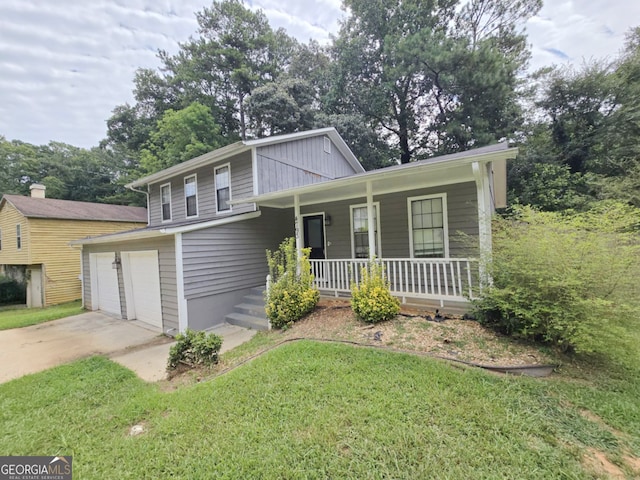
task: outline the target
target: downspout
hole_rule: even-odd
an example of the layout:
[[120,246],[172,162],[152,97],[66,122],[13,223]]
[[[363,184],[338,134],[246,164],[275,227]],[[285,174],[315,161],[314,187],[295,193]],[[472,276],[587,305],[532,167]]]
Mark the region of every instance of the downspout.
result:
[[150,198],[149,187],[147,184],[147,189],[146,193],[145,191],[135,189],[132,185],[129,185],[125,187],[128,188],[132,191],[139,193],[142,193],[146,195],[147,218],[147,225],[150,225]]
[[80,277],[81,285],[81,294],[82,308],[85,309],[85,291],[84,270],[84,253],[82,245],[80,247],[80,257],[81,271],[79,277]]

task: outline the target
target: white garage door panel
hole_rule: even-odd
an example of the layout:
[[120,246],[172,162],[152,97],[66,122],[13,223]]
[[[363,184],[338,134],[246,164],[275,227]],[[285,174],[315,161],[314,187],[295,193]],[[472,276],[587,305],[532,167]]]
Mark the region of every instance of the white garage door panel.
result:
[[162,329],[162,317],[160,283],[158,255],[158,251],[123,252],[127,259],[123,264],[125,278],[127,279],[126,290],[127,309],[129,319],[136,319]]
[[95,310],[99,310],[121,316],[120,295],[118,285],[117,270],[112,267],[115,256],[114,252],[109,253],[91,254],[92,280],[92,286],[93,290],[92,297],[92,305]]

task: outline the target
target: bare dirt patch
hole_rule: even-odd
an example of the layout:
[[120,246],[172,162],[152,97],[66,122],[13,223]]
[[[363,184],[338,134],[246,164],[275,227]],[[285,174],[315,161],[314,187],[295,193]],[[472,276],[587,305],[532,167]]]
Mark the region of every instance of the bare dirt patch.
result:
[[611,462],[608,459],[604,453],[594,448],[589,448],[583,458],[583,464],[587,469],[602,478],[621,479],[625,479],[626,477],[622,469]]
[[551,358],[537,349],[529,345],[518,343],[483,327],[475,321],[464,320],[458,316],[448,316],[445,311],[441,312],[446,318],[443,322],[429,321],[428,317],[435,318],[435,311],[423,310],[412,308],[402,308],[400,315],[393,320],[372,325],[359,321],[353,313],[347,300],[336,300],[322,299],[315,311],[282,334],[283,339],[299,337],[351,341],[364,344],[381,346],[430,354],[453,359],[495,366],[539,365],[553,363]]
[[640,476],[640,458],[633,456],[629,454],[625,454],[624,456],[623,454],[623,460],[628,467],[632,470],[634,474]]

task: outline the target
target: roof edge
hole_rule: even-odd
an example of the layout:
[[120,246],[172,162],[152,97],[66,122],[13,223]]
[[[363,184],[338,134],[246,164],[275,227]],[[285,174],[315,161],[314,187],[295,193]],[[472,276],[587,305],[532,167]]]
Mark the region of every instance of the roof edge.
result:
[[297,194],[308,193],[329,188],[333,186],[345,185],[354,182],[363,182],[375,180],[386,175],[393,176],[399,176],[415,169],[429,169],[438,170],[448,168],[453,165],[463,165],[478,162],[488,162],[496,160],[506,160],[514,158],[518,152],[518,147],[509,147],[505,142],[504,147],[497,144],[454,154],[435,157],[426,161],[421,161],[402,165],[398,165],[369,171],[359,174],[326,181],[258,195],[230,202],[232,205],[238,203],[253,203],[260,204],[267,201]]
[[328,135],[356,173],[365,171],[360,162],[334,127],[323,128],[267,137],[258,139],[239,141],[204,154],[194,158],[141,178],[124,186],[129,189],[138,188],[149,184],[156,183],[179,174],[217,161],[221,161],[238,154],[258,147],[323,135]]

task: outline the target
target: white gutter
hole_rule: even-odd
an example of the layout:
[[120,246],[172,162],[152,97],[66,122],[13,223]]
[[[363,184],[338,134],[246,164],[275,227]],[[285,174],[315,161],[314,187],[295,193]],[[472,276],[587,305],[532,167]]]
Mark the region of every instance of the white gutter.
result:
[[139,187],[149,184],[158,182],[163,180],[217,161],[223,160],[242,152],[250,150],[251,147],[247,146],[241,142],[237,142],[220,149],[206,153],[200,156],[176,165],[139,179],[131,183],[125,185],[126,188]]
[[73,241],[68,244],[74,247],[84,245],[114,243],[116,242],[137,240],[189,232],[251,219],[259,217],[262,212],[258,210],[253,212],[231,216],[220,219],[216,219],[209,221],[174,227],[167,227],[159,229],[143,229],[135,231],[125,232],[83,239]]
[[365,170],[334,127],[328,127],[319,129],[274,136],[265,138],[237,142],[194,158],[147,176],[125,185],[126,188],[138,187],[157,182],[215,162],[220,161],[255,148],[295,140],[299,140],[324,135],[329,136],[338,149],[355,170],[363,172]]
[[150,200],[149,187],[147,187],[147,191],[139,190],[136,189],[130,184],[124,186],[126,187],[133,191],[138,193],[142,193],[146,195],[147,217],[147,225],[151,224],[150,219]]
[[164,228],[159,231],[165,234],[171,234],[184,233],[223,225],[251,219],[259,217],[262,213],[260,210],[243,214],[230,216],[225,218],[213,220],[206,222],[175,227]]

